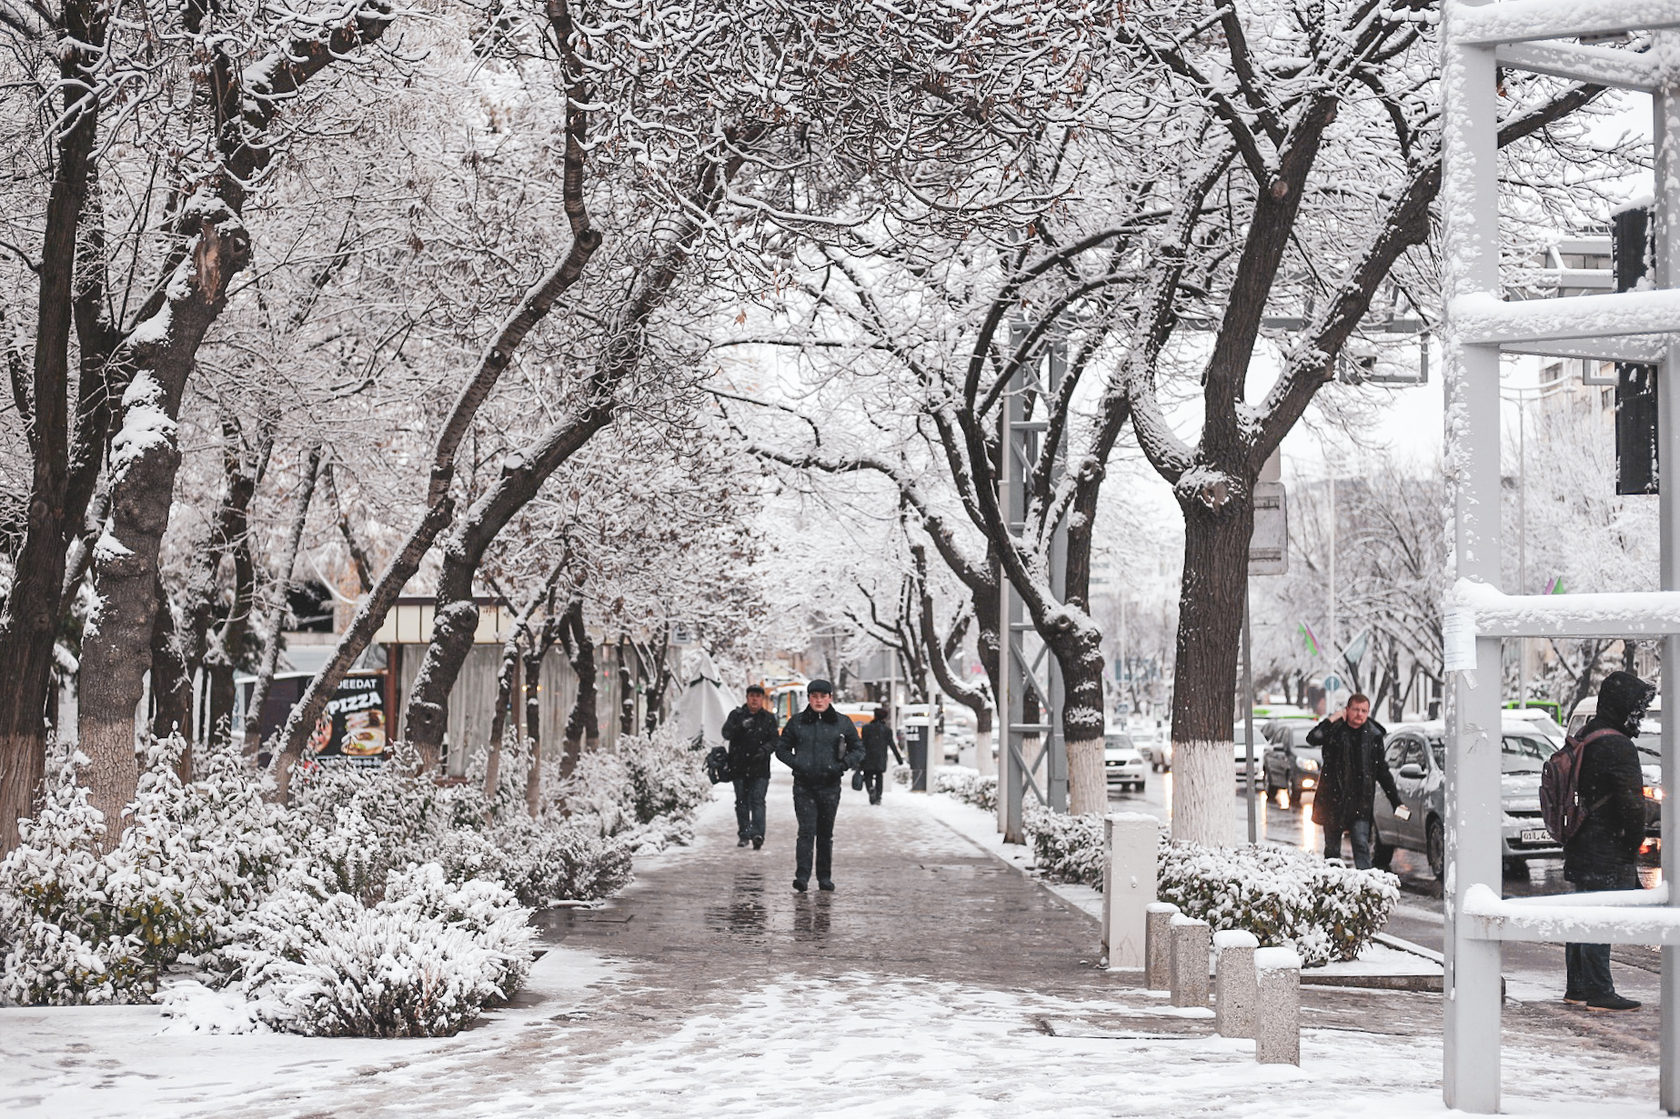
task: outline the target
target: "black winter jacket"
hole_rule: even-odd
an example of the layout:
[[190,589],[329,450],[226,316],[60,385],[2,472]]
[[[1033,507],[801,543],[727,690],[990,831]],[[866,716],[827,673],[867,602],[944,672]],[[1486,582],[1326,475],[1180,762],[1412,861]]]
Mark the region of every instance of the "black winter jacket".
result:
[[861,768],[865,771],[873,773],[886,771],[889,749],[895,757],[899,755],[891,726],[882,721],[872,721],[863,727],[861,734],[865,755]]
[[1578,737],[1606,728],[1614,731],[1585,745],[1578,782],[1581,800],[1588,812],[1580,827],[1565,846],[1565,879],[1574,883],[1580,876],[1611,876],[1635,867],[1645,828],[1645,808],[1643,798],[1643,775],[1636,746],[1616,725],[1596,716],[1585,724]]
[[820,715],[809,706],[790,719],[783,729],[776,757],[793,771],[796,784],[811,786],[839,785],[845,769],[860,769],[864,759],[864,751],[856,728],[850,719],[831,707]]
[[1393,805],[1401,799],[1384,755],[1385,728],[1374,719],[1368,719],[1357,731],[1345,722],[1326,719],[1317,724],[1308,734],[1307,742],[1322,748],[1322,762],[1319,786],[1314,795],[1312,821],[1328,828],[1348,829],[1356,820],[1372,821],[1376,787],[1380,785]]
[[731,711],[720,732],[729,745],[730,772],[735,779],[770,778],[770,761],[778,742],[778,729],[775,715],[768,707],[754,714],[745,704]]

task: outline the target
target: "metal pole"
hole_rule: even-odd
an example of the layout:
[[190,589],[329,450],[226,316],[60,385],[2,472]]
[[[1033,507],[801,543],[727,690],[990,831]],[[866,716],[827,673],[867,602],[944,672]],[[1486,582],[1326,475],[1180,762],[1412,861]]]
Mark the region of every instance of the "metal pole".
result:
[[[1518,400],[1519,456],[1518,491],[1518,537],[1519,569],[1516,593],[1521,594],[1527,593],[1528,582],[1526,576],[1526,397],[1519,394]],[[1528,666],[1527,659],[1528,641],[1525,637],[1518,639],[1519,664],[1518,668],[1519,684],[1516,700],[1519,708],[1525,707],[1528,699]]]
[[1245,730],[1245,746],[1247,773],[1246,788],[1247,824],[1248,844],[1253,845],[1257,843],[1257,817],[1255,767],[1255,751],[1253,717],[1253,681],[1251,647],[1251,627],[1249,597],[1250,584],[1245,576],[1245,597],[1243,621],[1243,706]]
[[[1327,564],[1328,607],[1327,648],[1333,671],[1337,669],[1337,654],[1339,647],[1337,636],[1337,606],[1335,570],[1337,509],[1335,467],[1331,465],[1329,480],[1329,542]],[[1326,696],[1327,705],[1332,702],[1331,697]]]
[[[1653,96],[1657,191],[1653,202],[1658,286],[1665,289],[1680,286],[1680,185],[1674,177],[1680,174],[1680,93],[1670,86]],[[1673,374],[1680,369],[1680,346],[1671,335],[1664,361],[1657,370],[1658,448],[1661,588],[1666,591],[1680,590],[1680,484],[1662,484],[1661,473],[1665,463],[1671,471],[1680,460],[1680,388]],[[1660,1104],[1668,1114],[1680,1114],[1680,955],[1672,945],[1661,948],[1660,1013]],[[1662,694],[1666,713],[1661,734],[1663,788],[1673,791],[1680,769],[1680,730],[1674,713],[1680,712],[1680,635],[1670,634],[1663,638]],[[1680,844],[1663,842],[1661,854],[1663,882],[1674,883],[1680,873]],[[1671,794],[1660,806],[1664,838],[1680,834],[1680,817]],[[1655,49],[1672,48],[1680,41],[1680,35],[1666,30],[1655,35]],[[1670,906],[1680,904],[1671,892]]]
[[[1443,59],[1443,238],[1450,247],[1444,279],[1449,314],[1446,338],[1446,451],[1453,503],[1452,576],[1500,587],[1499,351],[1496,346],[1465,344],[1453,315],[1454,303],[1469,297],[1499,299],[1497,141],[1497,68],[1492,46],[1464,46],[1453,39],[1459,8],[1447,7]],[[1477,883],[1501,892],[1500,640],[1478,636],[1474,642],[1474,669],[1448,672],[1446,829],[1444,1101],[1449,1108],[1490,1115],[1500,1110],[1501,944],[1473,938],[1462,916],[1466,892]]]

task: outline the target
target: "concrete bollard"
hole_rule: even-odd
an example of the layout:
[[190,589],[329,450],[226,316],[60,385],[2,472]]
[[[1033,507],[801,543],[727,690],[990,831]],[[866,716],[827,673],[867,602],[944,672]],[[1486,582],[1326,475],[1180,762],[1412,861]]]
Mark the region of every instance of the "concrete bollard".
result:
[[1118,813],[1105,816],[1105,852],[1103,884],[1102,958],[1109,969],[1135,969],[1145,966],[1146,934],[1146,910],[1154,902],[1157,879],[1159,824],[1154,817],[1139,813]]
[[1145,986],[1147,990],[1164,991],[1171,989],[1171,944],[1170,919],[1181,911],[1175,904],[1163,902],[1153,902],[1146,907]]
[[1171,1005],[1178,1007],[1206,1007],[1209,997],[1209,954],[1212,928],[1205,922],[1179,914],[1170,918],[1171,942]]
[[1252,933],[1241,930],[1223,930],[1214,934],[1216,1032],[1223,1037],[1250,1038],[1255,1036],[1256,1005],[1258,1001],[1257,976],[1253,957],[1260,944]]
[[1261,948],[1253,954],[1257,981],[1256,1054],[1258,1062],[1300,1064],[1300,957],[1292,948]]

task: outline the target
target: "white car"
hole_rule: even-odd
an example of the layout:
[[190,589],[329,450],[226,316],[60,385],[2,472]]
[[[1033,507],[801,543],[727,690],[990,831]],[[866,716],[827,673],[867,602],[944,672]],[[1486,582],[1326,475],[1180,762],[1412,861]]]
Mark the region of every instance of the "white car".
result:
[[1245,726],[1238,722],[1233,731],[1234,747],[1234,774],[1236,782],[1239,786],[1246,782],[1252,784],[1258,784],[1263,773],[1264,755],[1268,745],[1261,734],[1258,722],[1255,727],[1257,740],[1254,749],[1253,768],[1249,767],[1245,737]]
[[1109,733],[1104,736],[1104,760],[1107,785],[1110,790],[1144,792],[1146,785],[1145,762],[1142,755],[1133,745],[1130,737],[1122,733]]

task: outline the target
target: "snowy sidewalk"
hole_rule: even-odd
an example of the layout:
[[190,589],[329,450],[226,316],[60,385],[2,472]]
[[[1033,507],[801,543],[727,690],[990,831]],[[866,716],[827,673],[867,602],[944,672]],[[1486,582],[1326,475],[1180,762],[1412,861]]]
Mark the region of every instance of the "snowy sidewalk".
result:
[[[609,907],[544,914],[552,946],[516,1003],[453,1039],[385,1041],[166,1033],[157,1007],[0,1010],[0,1113],[9,1116],[461,1116],[852,1115],[865,1116],[1403,1116],[1440,1114],[1440,996],[1306,989],[1302,1069],[1254,1064],[1251,1044],[1212,1037],[1210,1012],[1178,1011],[1095,966],[1096,928],[1090,919],[940,822],[928,799],[893,790],[878,809],[847,788],[837,827],[836,894],[792,892],[793,817],[785,776],[771,787],[769,839],[763,851],[736,848],[732,807],[720,799],[700,815],[697,844],[640,863],[637,882]],[[1656,1115],[1656,1055],[1617,1043],[1612,1025],[1507,1008],[1506,1112],[1539,1115]]]

